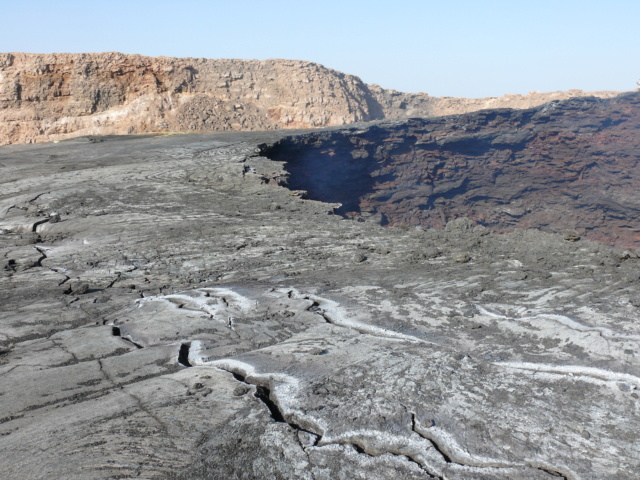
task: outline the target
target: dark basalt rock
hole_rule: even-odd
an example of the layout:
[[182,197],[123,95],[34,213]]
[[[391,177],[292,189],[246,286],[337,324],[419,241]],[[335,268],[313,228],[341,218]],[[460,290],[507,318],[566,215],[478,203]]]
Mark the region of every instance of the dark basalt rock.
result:
[[287,184],[293,189],[307,191],[307,198],[343,204],[336,212],[347,217],[375,220],[388,225],[417,225],[441,228],[451,219],[466,217],[499,232],[511,231],[517,228],[534,228],[556,233],[571,229],[590,239],[620,246],[640,247],[640,164],[640,93],[627,93],[612,99],[582,98],[556,102],[528,110],[494,110],[430,119],[414,119],[401,123],[381,123],[360,129],[320,132],[283,139],[264,150],[268,157],[285,162],[289,173]]

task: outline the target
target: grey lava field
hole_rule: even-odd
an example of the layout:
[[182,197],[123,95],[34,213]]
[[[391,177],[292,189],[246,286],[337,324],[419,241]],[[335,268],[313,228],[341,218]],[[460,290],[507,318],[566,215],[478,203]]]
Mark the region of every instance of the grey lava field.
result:
[[320,130],[159,135],[87,136],[54,143],[0,146],[0,479],[445,479],[628,480],[640,478],[640,273],[638,216],[640,93],[607,99],[571,99],[521,111],[495,110],[445,117],[391,121]]

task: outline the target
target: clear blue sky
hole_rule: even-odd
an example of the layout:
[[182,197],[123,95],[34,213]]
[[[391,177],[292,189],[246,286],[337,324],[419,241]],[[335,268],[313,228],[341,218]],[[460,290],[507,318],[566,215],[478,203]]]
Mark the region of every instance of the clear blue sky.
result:
[[585,90],[632,90],[640,76],[640,0],[581,0],[529,1],[523,0],[369,1],[199,0],[166,1],[162,0],[93,0],[0,0],[0,52],[87,52],[116,51],[156,56],[263,59],[272,58],[304,59],[359,76],[366,82],[408,92],[426,92],[432,95],[476,97],[578,88]]

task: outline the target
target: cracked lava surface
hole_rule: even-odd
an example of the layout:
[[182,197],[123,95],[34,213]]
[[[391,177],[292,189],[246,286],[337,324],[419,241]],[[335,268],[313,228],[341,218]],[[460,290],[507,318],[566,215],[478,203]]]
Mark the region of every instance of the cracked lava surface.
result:
[[585,241],[568,242],[562,236],[525,230],[499,236],[464,219],[451,221],[444,229],[384,228],[372,222],[356,222],[334,215],[335,205],[305,199],[267,180],[285,174],[282,164],[257,155],[257,144],[278,141],[285,133],[82,138],[55,144],[1,147],[0,258],[4,261],[0,289],[0,477],[87,479],[130,478],[205,479],[223,478],[378,479],[636,479],[640,460],[639,280],[636,254]]

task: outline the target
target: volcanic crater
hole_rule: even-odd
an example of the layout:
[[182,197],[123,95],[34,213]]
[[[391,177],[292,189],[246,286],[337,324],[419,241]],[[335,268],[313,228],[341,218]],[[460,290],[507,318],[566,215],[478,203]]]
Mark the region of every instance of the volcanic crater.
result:
[[285,138],[262,149],[269,158],[284,162],[288,177],[284,183],[291,189],[306,191],[306,198],[340,204],[335,212],[347,217],[378,222],[382,225],[419,225],[426,228],[443,228],[449,220],[464,217],[499,232],[512,231],[516,228],[533,228],[551,232],[574,230],[590,239],[623,247],[640,247],[640,199],[636,193],[640,187],[640,172],[637,153],[640,148],[640,94],[633,92],[611,99],[589,97],[557,102],[526,110],[501,109],[428,119],[411,119],[405,122],[391,122],[334,131],[323,131]]

